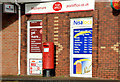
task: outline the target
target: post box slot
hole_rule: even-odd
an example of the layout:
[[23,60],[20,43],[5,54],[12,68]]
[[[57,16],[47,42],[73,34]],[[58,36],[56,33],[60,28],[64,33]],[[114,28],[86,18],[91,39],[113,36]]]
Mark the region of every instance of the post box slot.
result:
[[49,47],[49,45],[44,45],[44,47]]

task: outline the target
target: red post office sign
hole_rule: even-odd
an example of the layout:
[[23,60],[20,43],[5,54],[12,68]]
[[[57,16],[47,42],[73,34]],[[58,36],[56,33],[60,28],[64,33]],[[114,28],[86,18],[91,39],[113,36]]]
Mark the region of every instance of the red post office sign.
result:
[[41,3],[37,3],[25,4],[25,14],[38,14],[53,13],[57,13],[70,12],[85,11],[89,11],[94,10],[95,6],[95,0],[69,0],[71,1],[66,1],[52,2]]
[[111,4],[112,8],[114,8],[116,10],[120,10],[120,0],[111,0]]

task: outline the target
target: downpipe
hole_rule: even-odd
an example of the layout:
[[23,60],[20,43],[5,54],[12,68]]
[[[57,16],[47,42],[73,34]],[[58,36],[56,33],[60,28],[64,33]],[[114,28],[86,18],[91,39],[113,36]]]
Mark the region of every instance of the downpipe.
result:
[[15,3],[18,7],[18,13],[19,25],[19,32],[18,37],[19,35],[18,40],[18,75],[20,75],[20,61],[21,49],[21,7],[18,3],[17,0],[15,0]]

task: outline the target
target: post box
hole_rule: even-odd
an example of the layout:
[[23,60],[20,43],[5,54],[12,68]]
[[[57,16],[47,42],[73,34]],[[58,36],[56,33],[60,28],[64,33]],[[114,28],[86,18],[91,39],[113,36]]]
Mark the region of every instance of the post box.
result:
[[[54,43],[52,42],[46,42],[44,43],[43,44],[43,73],[46,73],[46,76],[50,76],[50,72],[53,72],[51,70],[55,69],[54,68]],[[48,75],[48,73],[49,73],[49,74]]]

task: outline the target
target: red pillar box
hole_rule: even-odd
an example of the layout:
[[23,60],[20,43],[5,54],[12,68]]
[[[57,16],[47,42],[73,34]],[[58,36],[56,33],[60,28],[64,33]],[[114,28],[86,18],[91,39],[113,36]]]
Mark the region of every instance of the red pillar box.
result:
[[52,73],[50,73],[54,71],[52,71],[54,68],[54,43],[52,42],[47,42],[43,43],[43,70],[44,68],[43,72],[43,76],[47,76],[47,77],[51,76]]

